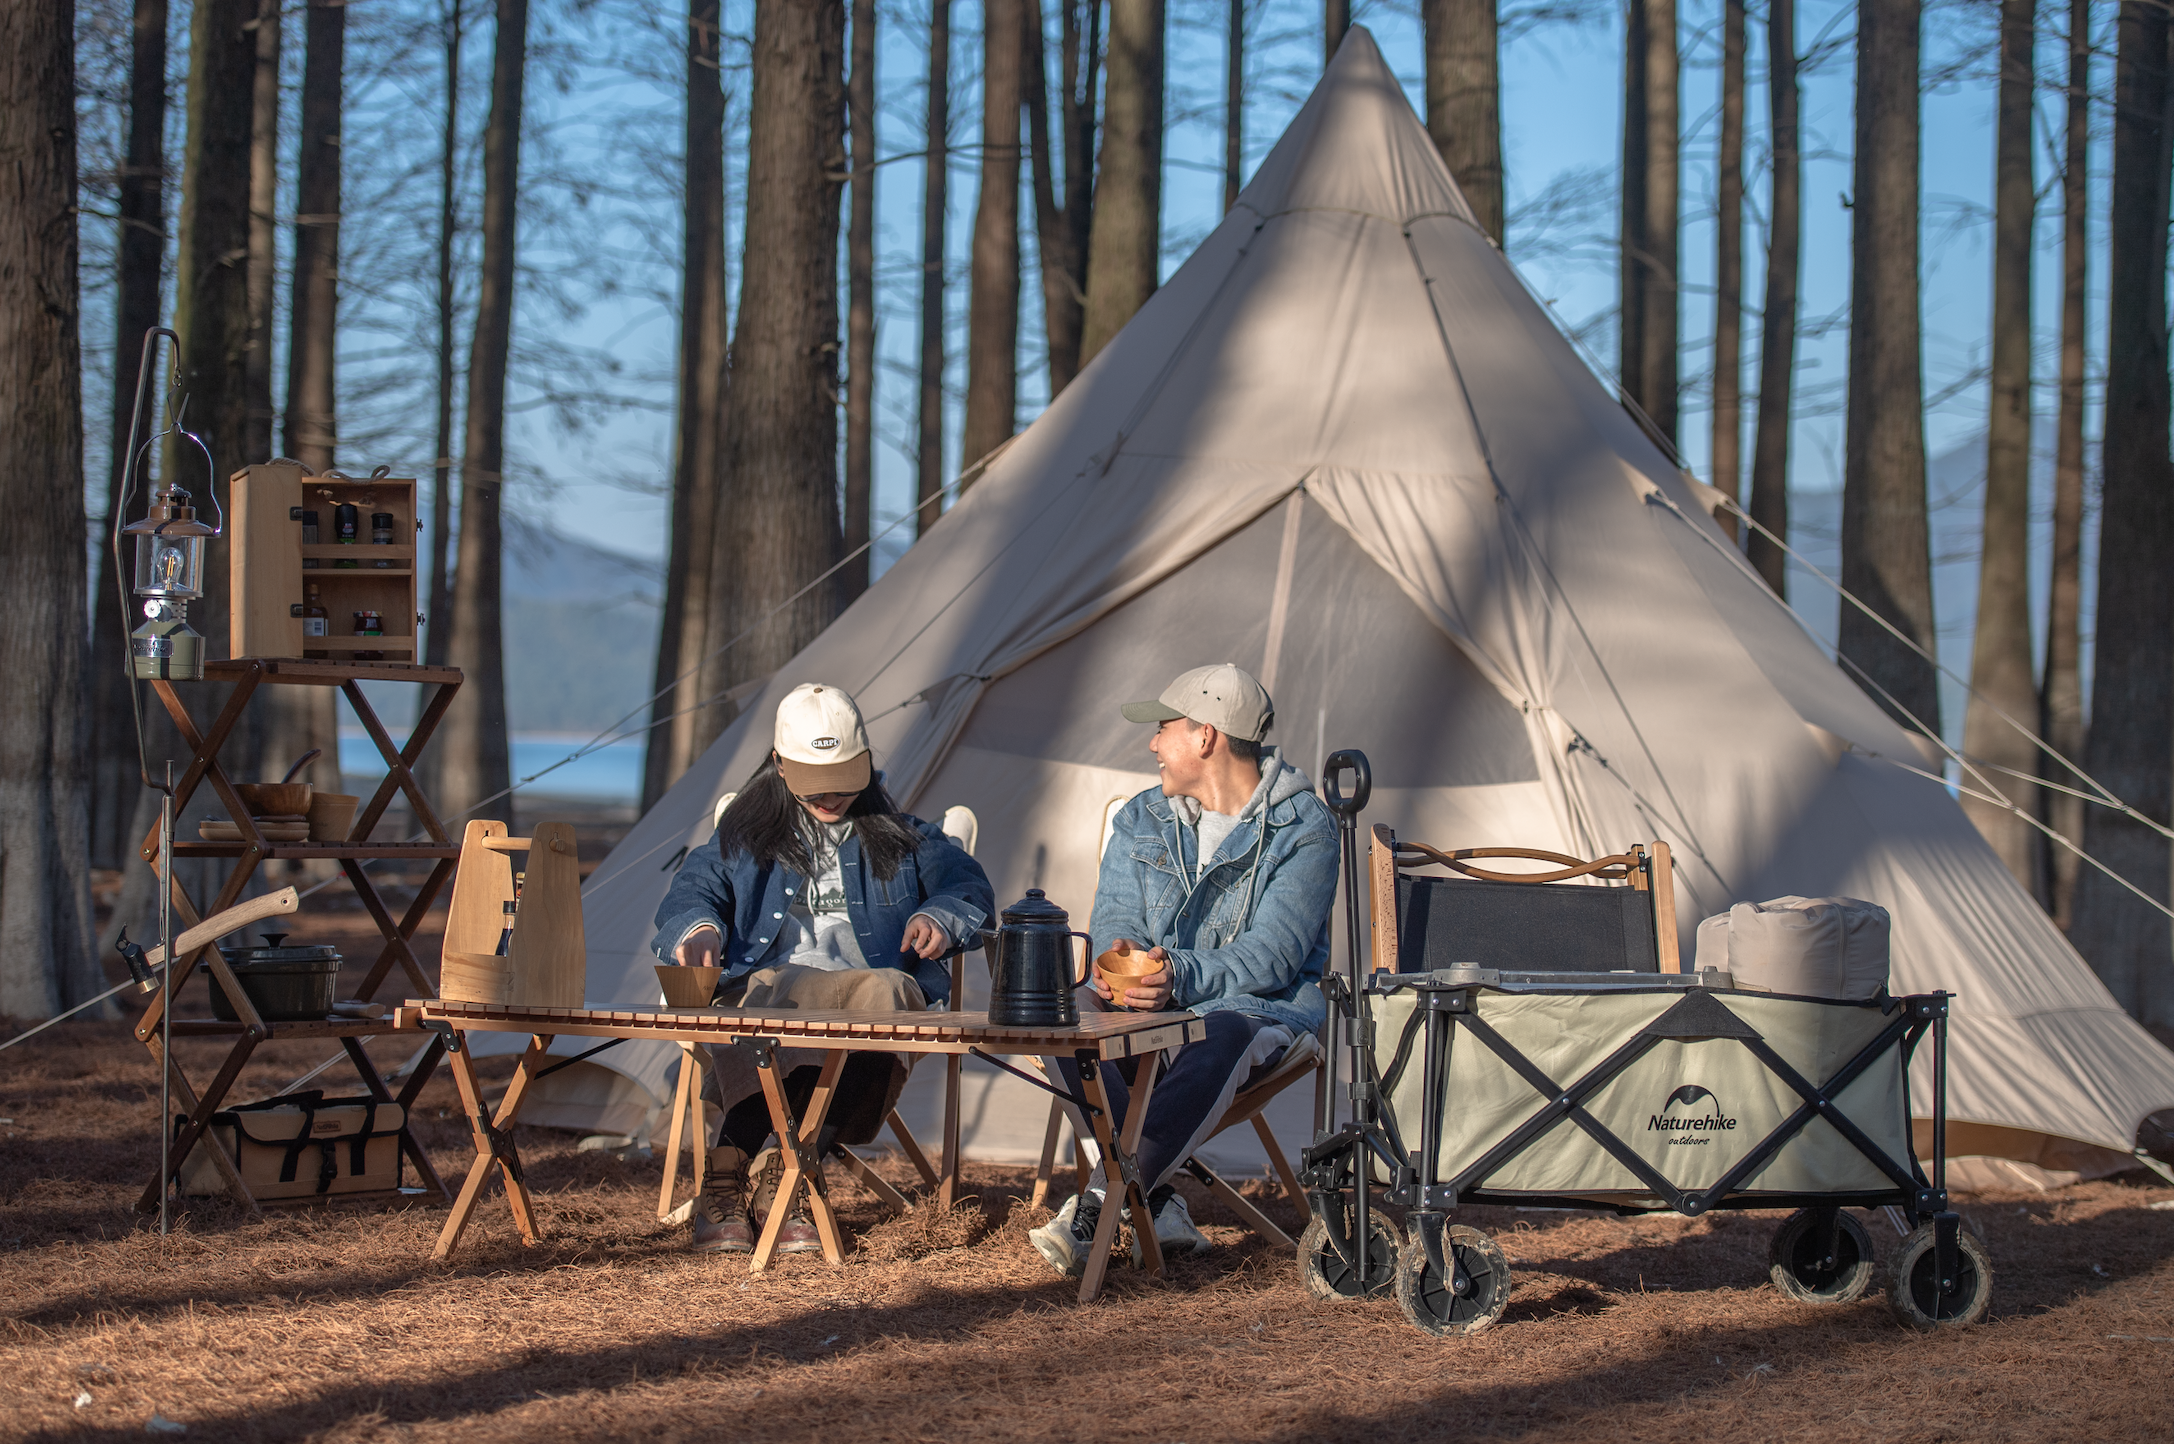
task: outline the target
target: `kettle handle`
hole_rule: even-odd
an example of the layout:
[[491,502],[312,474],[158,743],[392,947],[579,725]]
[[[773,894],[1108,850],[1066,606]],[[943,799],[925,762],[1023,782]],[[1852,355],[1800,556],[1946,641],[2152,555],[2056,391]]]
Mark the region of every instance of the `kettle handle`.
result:
[[1081,950],[1077,976],[1072,979],[1071,986],[1075,988],[1085,985],[1092,972],[1092,962],[1094,955],[1092,938],[1090,934],[1073,930],[1068,935],[1080,939],[1087,945]]

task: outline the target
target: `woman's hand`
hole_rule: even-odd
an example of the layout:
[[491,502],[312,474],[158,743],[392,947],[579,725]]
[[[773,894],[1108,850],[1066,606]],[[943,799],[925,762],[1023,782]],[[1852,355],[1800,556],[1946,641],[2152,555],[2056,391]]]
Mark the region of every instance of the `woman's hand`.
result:
[[718,966],[722,942],[721,932],[705,924],[693,932],[675,948],[673,958],[676,964],[684,966]]
[[925,960],[935,959],[950,950],[950,940],[945,929],[923,914],[916,914],[907,922],[900,951],[913,953]]

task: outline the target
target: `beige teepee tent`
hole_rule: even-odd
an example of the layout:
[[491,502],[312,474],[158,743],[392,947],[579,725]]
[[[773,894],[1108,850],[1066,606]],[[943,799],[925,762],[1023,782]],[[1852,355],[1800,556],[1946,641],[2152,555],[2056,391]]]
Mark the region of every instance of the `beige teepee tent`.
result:
[[[832,627],[780,672],[595,874],[584,893],[593,1003],[652,1001],[651,917],[681,850],[708,837],[712,806],[764,757],[775,701],[798,682],[823,679],[857,693],[894,793],[924,816],[970,805],[1000,904],[1037,885],[1082,918],[1091,906],[1104,807],[1153,781],[1144,735],[1116,710],[1189,666],[1228,659],[1257,670],[1276,698],[1277,740],[1309,773],[1335,747],[1365,750],[1377,783],[1367,819],[1439,845],[1525,844],[1591,855],[1656,837],[1672,844],[1686,920],[1778,894],[1857,895],[1893,911],[1896,987],[1957,993],[1950,1095],[1956,1150],[2087,1172],[2122,1163],[2144,1115],[2174,1105],[2174,1057],[2129,1019],[1982,842],[1946,790],[1889,760],[1924,765],[1920,749],[1829,660],[1729,546],[1684,479],[1580,360],[1480,230],[1368,34],[1358,28],[1224,222],[1072,386],[988,466],[966,497]],[[976,1091],[968,1111],[969,1156],[1016,1157],[1040,1141],[1043,1101],[1012,1084]],[[664,1094],[670,1050],[615,1052],[621,1126]],[[530,1116],[607,1127],[597,1093],[570,1071],[558,1103]],[[1292,1090],[1275,1120],[1287,1143],[1303,1142],[1311,1090]]]

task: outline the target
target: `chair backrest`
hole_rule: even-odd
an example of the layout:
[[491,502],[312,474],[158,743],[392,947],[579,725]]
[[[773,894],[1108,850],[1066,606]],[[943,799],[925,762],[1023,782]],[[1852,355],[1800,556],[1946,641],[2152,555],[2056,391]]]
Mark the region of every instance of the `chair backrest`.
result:
[[[1374,894],[1374,970],[1417,972],[1461,965],[1530,972],[1680,972],[1671,864],[1667,844],[1634,845],[1624,853],[1587,861],[1539,849],[1481,848],[1446,851],[1398,839],[1386,826],[1375,826],[1369,872]],[[1516,858],[1555,864],[1542,872],[1508,873],[1471,866],[1469,859]],[[1417,869],[1446,867],[1461,877],[1414,875]]]

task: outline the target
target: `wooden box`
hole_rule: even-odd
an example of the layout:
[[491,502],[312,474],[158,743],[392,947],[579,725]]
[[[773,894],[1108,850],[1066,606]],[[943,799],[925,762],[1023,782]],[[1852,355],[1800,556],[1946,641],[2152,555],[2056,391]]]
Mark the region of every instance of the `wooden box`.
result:
[[[504,821],[473,820],[467,822],[444,933],[440,996],[450,1000],[546,1007],[581,1007],[584,1002],[586,960],[577,841],[572,823],[538,822],[529,838],[509,838]],[[514,898],[514,853],[524,854],[525,878],[508,956],[493,956],[504,924],[503,903]]]
[[[417,559],[417,483],[411,478],[311,475],[295,462],[281,461],[247,467],[232,477],[230,487],[230,616],[233,656],[295,658],[317,654],[336,661],[355,660],[358,653],[371,652],[388,661],[418,662]],[[303,606],[310,583],[316,583],[327,615],[326,635],[305,640]],[[358,544],[342,545],[335,540],[335,512],[341,502],[358,508]],[[390,513],[394,540],[389,546],[371,543],[371,515]],[[357,636],[355,613],[373,611],[382,618],[383,636]],[[316,511],[320,529],[317,545],[303,543],[303,512]]]

